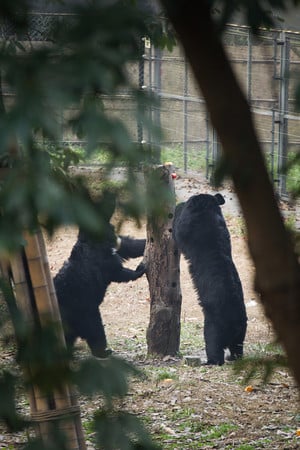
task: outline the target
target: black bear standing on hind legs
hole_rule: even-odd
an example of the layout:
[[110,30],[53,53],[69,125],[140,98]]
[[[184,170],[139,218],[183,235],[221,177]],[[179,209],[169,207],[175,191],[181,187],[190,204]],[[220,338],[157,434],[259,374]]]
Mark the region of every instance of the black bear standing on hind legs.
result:
[[203,194],[192,196],[185,202],[177,205],[173,224],[173,237],[179,249],[187,259],[192,279],[198,295],[199,301],[204,313],[204,335],[207,358],[207,364],[215,364],[220,365],[224,364],[224,351],[227,347],[231,353],[229,359],[233,360],[243,356],[243,346],[247,325],[247,319],[242,287],[238,273],[232,259],[230,236],[220,206],[226,202],[220,193],[215,195]]
[[[71,252],[70,256],[54,278],[54,282],[64,330],[67,346],[72,347],[78,337],[86,340],[93,355],[99,357],[107,357],[112,352],[107,347],[106,337],[99,309],[100,305],[103,301],[107,288],[111,282],[126,282],[136,280],[145,273],[145,267],[142,263],[134,270],[123,267],[122,260],[143,256],[146,239],[133,239],[129,237],[120,236],[116,239],[114,228],[109,222],[110,215],[106,225],[105,237],[100,241],[96,241],[83,232],[79,230],[78,238]],[[117,240],[120,245],[116,250]]]

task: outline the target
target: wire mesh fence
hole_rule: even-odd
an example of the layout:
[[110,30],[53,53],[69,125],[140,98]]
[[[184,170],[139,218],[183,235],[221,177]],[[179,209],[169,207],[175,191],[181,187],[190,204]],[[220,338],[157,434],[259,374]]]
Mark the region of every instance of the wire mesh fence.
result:
[[[300,33],[276,30],[262,32],[260,39],[255,39],[248,27],[231,25],[227,27],[223,38],[225,47],[234,71],[250,104],[257,133],[265,155],[272,179],[280,196],[287,196],[290,190],[300,182],[300,174],[294,166],[286,175],[284,169],[300,150],[300,114],[295,109],[295,87],[300,74]],[[152,112],[153,119],[160,123],[164,131],[163,139],[159,142],[163,158],[166,154],[168,159],[173,158],[173,162],[187,173],[196,170],[203,170],[209,180],[216,166],[220,153],[220,145],[216,131],[212,129],[202,94],[197,88],[190,70],[178,47],[171,53],[164,51],[155,54],[150,45],[146,43],[144,56],[145,64],[145,85],[160,97],[160,112]]]
[[[121,118],[130,131],[133,142],[156,146],[162,161],[170,160],[186,173],[193,171],[202,171],[209,180],[214,172],[221,150],[217,135],[210,122],[204,99],[195,82],[190,68],[179,46],[171,52],[155,48],[148,39],[143,39],[140,61],[128,65],[129,78],[136,86],[154,93],[159,100],[155,106],[147,106],[149,119],[155,124],[162,127],[163,135],[159,141],[145,128],[136,113],[136,106],[129,90],[124,89],[113,97],[103,96],[103,102],[106,113],[112,117]],[[250,104],[257,133],[265,155],[272,179],[280,196],[287,196],[292,188],[299,182],[300,174],[295,166],[286,174],[283,168],[300,152],[300,116],[295,107],[295,86],[300,77],[300,33],[280,30],[263,31],[259,39],[255,38],[248,27],[244,26],[231,25],[226,28],[223,38],[225,47],[234,71]],[[57,14],[32,14],[29,34],[17,38],[39,46],[50,37],[53,24],[57,18]],[[76,114],[76,110],[61,111],[61,142],[77,146],[85,146],[67,125],[68,119]],[[5,39],[15,36],[14,32],[3,23],[0,27],[0,38]],[[8,87],[2,86],[2,94],[6,99],[7,103],[11,102],[14,94]],[[72,15],[63,14],[60,20],[72,20]],[[108,142],[99,142],[100,147]]]

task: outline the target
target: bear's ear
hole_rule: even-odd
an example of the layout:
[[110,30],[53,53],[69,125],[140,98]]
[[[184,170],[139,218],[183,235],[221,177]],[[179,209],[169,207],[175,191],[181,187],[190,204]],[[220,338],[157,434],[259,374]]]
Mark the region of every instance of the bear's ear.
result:
[[221,205],[225,204],[225,200],[222,194],[218,193],[216,194],[215,195],[215,199],[216,199],[218,204]]

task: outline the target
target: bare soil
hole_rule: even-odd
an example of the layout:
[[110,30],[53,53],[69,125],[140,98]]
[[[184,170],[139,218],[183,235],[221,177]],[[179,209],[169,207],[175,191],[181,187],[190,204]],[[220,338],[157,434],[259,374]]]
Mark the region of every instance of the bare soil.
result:
[[[146,276],[127,284],[110,284],[101,311],[109,343],[115,354],[132,362],[147,376],[131,380],[129,396],[119,406],[142,417],[153,438],[165,449],[189,450],[198,448],[209,449],[300,449],[300,436],[296,436],[300,428],[300,414],[297,388],[289,370],[284,367],[277,367],[269,381],[264,385],[261,370],[248,382],[244,383],[245,370],[236,374],[231,363],[227,363],[221,367],[204,366],[194,367],[187,364],[185,359],[186,355],[199,356],[205,362],[203,335],[203,318],[187,267],[186,261],[182,258],[181,265],[182,313],[181,353],[179,358],[166,357],[162,360],[147,359],[146,332],[149,319],[149,292]],[[276,356],[280,351],[280,347],[274,344],[274,335],[253,288],[254,268],[249,256],[242,218],[236,198],[230,187],[226,185],[221,191],[227,200],[223,210],[232,239],[233,257],[242,281],[248,317],[248,326],[245,344],[245,357],[263,357]],[[68,256],[76,239],[76,229],[64,228],[57,233],[52,241],[46,242],[51,269],[53,276]],[[212,188],[200,177],[195,175],[191,177],[180,176],[175,183],[178,200],[185,200],[194,193],[207,192],[213,193]],[[81,412],[89,450],[94,449],[93,435],[88,426],[94,410],[101,405],[101,399],[80,398]],[[145,223],[139,229],[132,220],[126,220],[120,233],[143,238],[146,234]],[[13,442],[0,428],[0,449],[12,448]],[[77,351],[80,357],[90,354],[85,342],[77,341]],[[297,210],[282,203],[282,210],[287,214],[295,215]],[[134,269],[140,260],[132,260],[126,264]]]

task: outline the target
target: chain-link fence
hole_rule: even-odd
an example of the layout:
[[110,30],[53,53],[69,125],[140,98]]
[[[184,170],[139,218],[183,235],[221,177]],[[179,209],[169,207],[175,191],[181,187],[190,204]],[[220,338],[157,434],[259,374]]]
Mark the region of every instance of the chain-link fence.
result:
[[[300,114],[295,111],[295,85],[300,79],[300,33],[285,31],[263,31],[259,40],[254,38],[247,26],[227,26],[224,36],[225,47],[235,73],[250,103],[258,136],[263,148],[273,181],[280,195],[286,196],[291,187],[300,182],[300,174],[292,169],[287,175],[281,170],[300,150]],[[187,172],[194,170],[203,170],[209,180],[216,165],[220,151],[220,147],[216,133],[212,128],[203,97],[196,86],[189,67],[178,47],[172,53],[157,51],[151,47],[150,43],[146,42],[144,56],[144,85],[158,94],[160,98],[160,108],[151,112],[154,121],[162,125],[165,135],[159,144],[163,155],[172,156],[178,166]],[[145,139],[151,142],[151,136]]]
[[[171,159],[173,163],[187,173],[191,171],[202,171],[210,179],[216,165],[220,151],[220,146],[216,132],[211,126],[204,99],[195,83],[190,69],[179,47],[170,52],[154,48],[149,41],[143,40],[140,62],[128,66],[130,78],[139,87],[155,93],[159,100],[159,106],[148,108],[148,114],[153,123],[162,127],[164,136],[159,142],[145,129],[136,114],[135,102],[126,90],[120,92],[112,98],[107,96],[103,97],[105,108],[108,114],[121,118],[129,129],[134,142],[156,145],[160,152],[162,161]],[[294,167],[287,175],[281,170],[300,150],[300,114],[295,111],[295,82],[300,79],[300,33],[276,30],[262,32],[260,39],[254,38],[247,26],[227,26],[223,39],[230,61],[251,106],[256,129],[266,157],[272,179],[280,195],[285,197],[291,188],[299,181],[299,174]],[[41,41],[45,41],[51,33],[52,24],[57,18],[57,14],[44,13],[31,15],[31,26],[28,35],[19,37],[20,40],[33,42],[36,46]],[[77,111],[61,111],[61,142],[84,146],[85,142],[81,141],[65,126],[66,120]],[[14,31],[2,24],[0,31],[0,38],[4,39],[14,36]],[[3,87],[3,95],[9,98],[14,95]],[[66,14],[61,17],[66,18]]]

